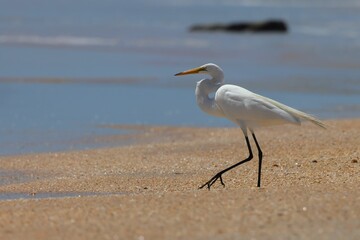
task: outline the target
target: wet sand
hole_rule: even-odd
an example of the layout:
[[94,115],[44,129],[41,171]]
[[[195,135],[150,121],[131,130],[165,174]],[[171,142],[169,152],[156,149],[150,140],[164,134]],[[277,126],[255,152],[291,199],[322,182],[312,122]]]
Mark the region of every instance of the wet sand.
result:
[[257,172],[257,158],[224,175],[225,189],[218,181],[210,191],[197,188],[220,170],[246,157],[248,153],[240,130],[236,128],[192,128],[160,127],[140,127],[137,135],[104,137],[98,141],[110,141],[122,138],[136,138],[139,143],[130,146],[69,152],[33,154],[0,158],[0,239],[7,239],[360,239],[360,119],[345,120],[327,121],[329,127],[326,131],[306,123],[301,127],[285,126],[262,129],[257,132],[257,137],[264,153],[262,187],[256,188]]

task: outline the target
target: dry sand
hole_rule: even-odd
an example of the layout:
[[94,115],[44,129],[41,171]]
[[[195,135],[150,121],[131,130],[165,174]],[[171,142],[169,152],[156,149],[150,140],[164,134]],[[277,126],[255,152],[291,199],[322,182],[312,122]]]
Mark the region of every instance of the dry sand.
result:
[[[210,191],[198,188],[218,171],[246,157],[247,151],[240,129],[200,128],[142,127],[137,135],[126,137],[139,139],[139,144],[124,147],[57,153],[33,154],[0,158],[0,217],[0,239],[360,239],[360,119],[328,121],[329,129],[323,130],[309,124],[300,127],[286,126],[258,130],[257,136],[264,153],[262,188],[256,188],[257,168],[257,158],[224,175],[225,188],[217,182]],[[112,136],[98,141],[111,141]],[[78,197],[68,197],[72,194],[82,195]]]

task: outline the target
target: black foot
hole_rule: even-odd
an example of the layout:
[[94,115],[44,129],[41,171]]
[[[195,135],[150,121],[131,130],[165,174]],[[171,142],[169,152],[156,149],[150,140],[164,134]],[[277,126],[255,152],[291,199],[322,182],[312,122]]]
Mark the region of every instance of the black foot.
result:
[[207,182],[198,188],[201,189],[206,186],[207,186],[208,190],[210,190],[211,186],[219,179],[220,179],[220,183],[224,186],[222,187],[225,187],[225,185],[222,179],[222,176],[223,172],[220,172],[218,173],[214,176]]

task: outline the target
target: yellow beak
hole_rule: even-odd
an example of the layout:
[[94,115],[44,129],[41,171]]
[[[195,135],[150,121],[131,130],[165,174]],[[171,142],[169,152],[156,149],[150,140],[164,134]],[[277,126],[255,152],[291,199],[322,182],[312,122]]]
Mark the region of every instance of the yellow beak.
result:
[[203,71],[206,69],[203,67],[199,67],[195,68],[188,70],[175,74],[175,76],[185,75],[190,74],[197,74],[201,71]]

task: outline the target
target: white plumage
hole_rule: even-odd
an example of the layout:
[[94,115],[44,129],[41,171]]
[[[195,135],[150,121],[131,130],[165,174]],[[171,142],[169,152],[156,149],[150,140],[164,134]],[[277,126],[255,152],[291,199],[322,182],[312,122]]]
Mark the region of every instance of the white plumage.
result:
[[[201,187],[201,188],[207,185],[209,189],[219,178],[223,186],[222,174],[231,169],[239,165],[252,159],[252,150],[248,138],[248,129],[251,132],[259,152],[259,162],[258,187],[260,187],[262,152],[255,136],[254,131],[257,127],[281,124],[290,123],[300,125],[302,121],[309,121],[325,129],[324,123],[312,116],[271,99],[257,94],[238,86],[229,84],[223,84],[224,75],[222,69],[218,66],[209,62],[208,64],[176,74],[176,76],[190,74],[204,73],[209,75],[213,78],[200,80],[197,84],[195,93],[198,106],[205,112],[214,116],[227,118],[239,126],[243,131],[250,154],[248,158],[221,171]],[[215,96],[213,98],[208,95],[215,92]]]

